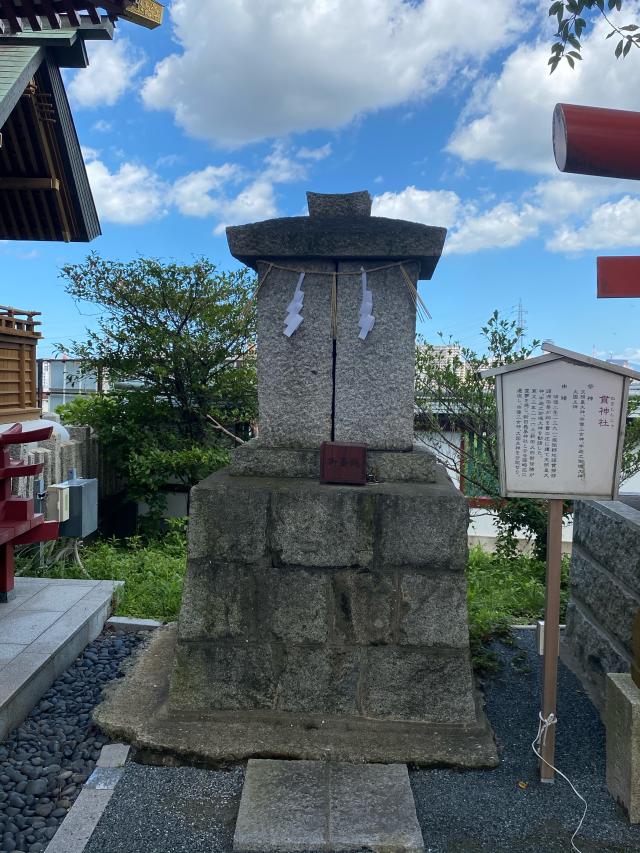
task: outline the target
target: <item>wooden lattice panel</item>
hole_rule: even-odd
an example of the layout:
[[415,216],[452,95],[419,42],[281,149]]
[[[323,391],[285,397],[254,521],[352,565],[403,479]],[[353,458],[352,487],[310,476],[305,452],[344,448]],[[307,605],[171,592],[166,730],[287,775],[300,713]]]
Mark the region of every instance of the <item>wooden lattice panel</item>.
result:
[[0,306],[0,423],[37,419],[41,415],[37,405],[36,357],[36,346],[40,335],[35,329],[37,322],[33,319],[38,314]]

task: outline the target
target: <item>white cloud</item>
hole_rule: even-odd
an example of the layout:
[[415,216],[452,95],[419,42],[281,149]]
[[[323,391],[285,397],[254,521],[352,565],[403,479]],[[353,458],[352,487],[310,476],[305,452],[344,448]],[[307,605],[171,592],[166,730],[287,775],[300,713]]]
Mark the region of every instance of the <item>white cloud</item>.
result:
[[503,202],[488,210],[480,212],[467,209],[465,217],[450,237],[445,246],[445,252],[449,254],[469,254],[480,250],[508,248],[516,246],[525,240],[538,234],[539,228],[539,210],[528,204],[519,207],[513,203]]
[[462,207],[461,200],[455,192],[443,190],[424,190],[418,189],[414,186],[409,186],[399,193],[387,192],[374,197],[372,208],[372,215],[400,219],[449,228],[457,221]]
[[[610,29],[603,20],[598,20],[590,34],[583,38],[583,61],[578,61],[573,71],[563,62],[551,76],[548,65],[551,37],[547,34],[534,44],[521,44],[506,61],[499,76],[478,82],[456,129],[449,142],[448,150],[467,161],[488,160],[499,167],[542,173],[557,173],[551,142],[551,125],[553,109],[557,102],[586,104],[603,107],[640,110],[640,63],[631,57],[626,61],[615,61],[612,42],[604,37]],[[639,3],[625,3],[624,24],[638,13]]]
[[73,77],[68,86],[68,90],[75,107],[98,107],[114,105],[132,85],[144,62],[144,56],[125,38],[118,38],[113,42],[106,41],[91,42],[87,44],[90,62],[88,68],[79,70]]
[[587,250],[593,251],[605,249],[615,249],[640,246],[640,198],[626,195],[619,200],[606,202],[593,209],[584,225],[574,227],[563,224],[547,242],[547,248],[554,252],[575,253]]
[[246,187],[234,198],[222,200],[219,213],[222,219],[214,229],[214,233],[218,235],[223,233],[227,225],[258,221],[275,217],[277,213],[273,182],[265,178],[259,178]]
[[208,0],[175,0],[170,11],[179,51],[163,59],[144,83],[142,94],[147,107],[172,110],[178,123],[191,135],[228,146],[320,128],[339,128],[365,112],[396,105],[416,97],[425,97],[439,90],[456,75],[467,79],[487,55],[518,37],[523,31],[523,16],[534,3],[514,0],[484,0],[483,4],[460,0],[329,0]]
[[93,124],[92,129],[97,132],[106,133],[112,131],[112,123],[107,121],[102,118]]
[[445,254],[465,254],[487,249],[506,248],[514,246],[537,234],[540,213],[532,204],[524,203],[519,206],[512,203],[502,202],[488,209],[483,209],[475,202],[463,202],[456,192],[445,190],[422,190],[411,186],[398,193],[387,192],[374,198],[373,214],[419,222],[430,225],[441,226],[450,229],[445,245]]
[[314,148],[302,147],[297,152],[297,157],[301,159],[315,161],[320,161],[329,157],[332,152],[332,147],[331,143],[328,143],[323,146]]
[[126,225],[137,225],[162,217],[166,212],[169,189],[157,175],[141,164],[124,162],[117,171],[111,172],[102,160],[97,159],[97,152],[84,149],[87,172],[99,215],[102,221]]
[[202,170],[192,172],[177,180],[173,190],[173,199],[180,212],[185,215],[199,217],[204,217],[217,214],[220,209],[220,200],[211,193],[220,191],[228,181],[238,177],[239,173],[239,166],[227,163],[221,166],[209,166]]

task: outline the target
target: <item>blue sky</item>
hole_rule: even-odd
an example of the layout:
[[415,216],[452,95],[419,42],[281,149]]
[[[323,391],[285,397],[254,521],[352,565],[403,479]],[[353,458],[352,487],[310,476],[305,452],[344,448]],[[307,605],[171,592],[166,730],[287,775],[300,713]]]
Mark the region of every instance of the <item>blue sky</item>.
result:
[[[596,255],[640,253],[640,183],[560,175],[553,160],[550,127],[556,101],[640,110],[640,55],[616,63],[603,25],[590,26],[577,71],[561,68],[550,78],[547,67],[550,36],[546,2],[515,0],[413,0],[173,0],[162,28],[149,32],[122,21],[113,42],[88,42],[91,67],[65,76],[104,234],[91,245],[0,243],[0,302],[42,311],[45,338],[39,354],[49,355],[55,342],[68,342],[94,321],[95,307],[75,305],[65,294],[59,267],[82,260],[90,249],[124,260],[140,254],[182,260],[205,254],[224,269],[236,266],[227,249],[223,226],[279,216],[299,215],[305,211],[305,190],[339,193],[368,188],[374,196],[374,213],[449,227],[446,249],[432,281],[419,285],[433,318],[418,330],[434,342],[439,330],[474,348],[481,344],[479,329],[494,309],[514,318],[521,299],[530,335],[587,353],[628,358],[640,365],[640,300],[596,300]],[[639,4],[626,0],[623,24],[634,20]]]

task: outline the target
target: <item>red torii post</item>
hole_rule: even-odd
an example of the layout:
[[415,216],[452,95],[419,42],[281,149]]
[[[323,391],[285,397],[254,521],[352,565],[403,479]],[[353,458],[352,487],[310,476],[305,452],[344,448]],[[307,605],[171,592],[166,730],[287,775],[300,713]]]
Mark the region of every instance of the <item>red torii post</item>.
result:
[[[606,177],[640,180],[640,113],[635,112],[565,104],[556,104],[553,116],[553,145],[556,162],[560,171]],[[626,297],[640,298],[640,256],[597,257],[597,294],[599,298]]]

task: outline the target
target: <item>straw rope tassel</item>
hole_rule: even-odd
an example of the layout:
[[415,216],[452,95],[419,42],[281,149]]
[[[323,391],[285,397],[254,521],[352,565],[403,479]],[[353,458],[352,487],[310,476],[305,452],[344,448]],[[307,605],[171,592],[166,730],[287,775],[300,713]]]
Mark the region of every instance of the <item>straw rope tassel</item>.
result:
[[[403,264],[400,264],[400,268],[405,280],[407,287],[417,309],[419,316],[422,312],[430,319],[432,319],[430,312],[418,292]],[[421,315],[420,319],[425,319]]]

